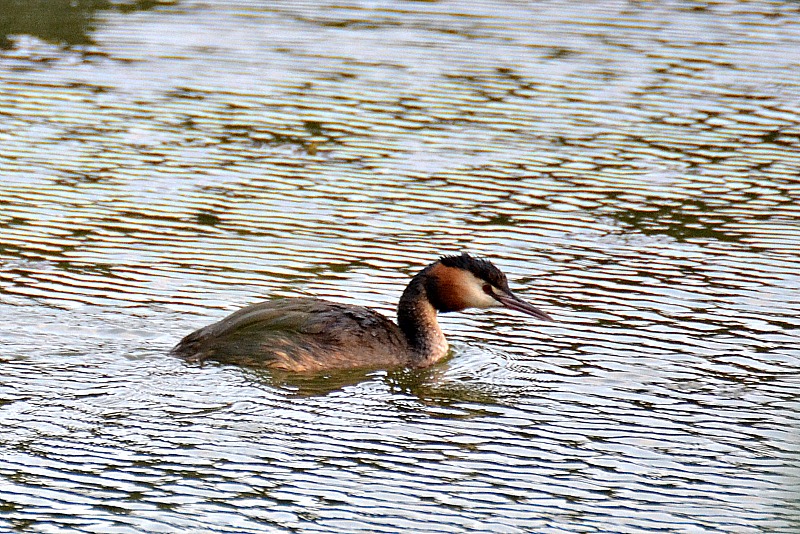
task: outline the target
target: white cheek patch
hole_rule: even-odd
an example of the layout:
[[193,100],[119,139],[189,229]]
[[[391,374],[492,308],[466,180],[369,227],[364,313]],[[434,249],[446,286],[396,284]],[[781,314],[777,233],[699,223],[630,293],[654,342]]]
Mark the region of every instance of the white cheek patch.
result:
[[469,273],[461,279],[462,283],[459,292],[463,295],[463,299],[470,307],[481,308],[487,308],[501,306],[501,304],[491,296],[487,294],[483,291],[483,286],[487,283],[482,280]]

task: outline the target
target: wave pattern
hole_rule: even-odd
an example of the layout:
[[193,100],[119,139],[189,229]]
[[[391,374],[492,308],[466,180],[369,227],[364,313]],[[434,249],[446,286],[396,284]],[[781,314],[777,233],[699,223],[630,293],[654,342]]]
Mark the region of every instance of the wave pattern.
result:
[[[800,68],[800,16],[791,2],[689,4],[440,2],[273,2],[269,7],[185,0],[138,8],[119,3],[83,18],[68,47],[52,43],[54,34],[10,34],[0,54],[0,410],[0,528],[46,532],[793,532],[800,528],[800,188]],[[164,355],[180,336],[242,305],[273,296],[313,295],[392,311],[408,277],[437,256],[465,249],[493,257],[523,296],[552,313],[559,322],[543,325],[505,314],[479,312],[441,318],[454,347],[454,357],[435,369],[300,378],[221,366],[189,367]]]

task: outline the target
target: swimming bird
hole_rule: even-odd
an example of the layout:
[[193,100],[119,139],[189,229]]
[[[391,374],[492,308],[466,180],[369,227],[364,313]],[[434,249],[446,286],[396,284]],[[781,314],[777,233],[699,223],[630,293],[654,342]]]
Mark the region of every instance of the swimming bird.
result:
[[547,313],[522,300],[511,292],[505,275],[488,260],[463,253],[459,255],[444,256],[426,267],[411,279],[400,299],[397,310],[397,325],[379,313],[364,307],[337,303],[315,298],[290,298],[270,300],[246,307],[215,323],[189,334],[172,349],[171,354],[192,362],[215,361],[232,364],[304,372],[357,368],[427,367],[444,357],[448,351],[448,344],[437,322],[437,312],[452,312],[472,308],[506,307],[546,321],[553,320]]

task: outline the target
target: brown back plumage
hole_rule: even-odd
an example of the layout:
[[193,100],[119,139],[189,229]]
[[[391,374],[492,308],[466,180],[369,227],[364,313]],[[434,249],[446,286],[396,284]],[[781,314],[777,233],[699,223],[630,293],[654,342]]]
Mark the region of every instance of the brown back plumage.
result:
[[186,336],[171,352],[189,361],[202,362],[209,359],[232,364],[275,368],[293,371],[309,371],[334,368],[387,367],[407,364],[409,348],[404,336],[393,322],[378,313],[363,307],[340,304],[312,298],[291,298],[263,302],[242,309],[216,323],[200,329]]

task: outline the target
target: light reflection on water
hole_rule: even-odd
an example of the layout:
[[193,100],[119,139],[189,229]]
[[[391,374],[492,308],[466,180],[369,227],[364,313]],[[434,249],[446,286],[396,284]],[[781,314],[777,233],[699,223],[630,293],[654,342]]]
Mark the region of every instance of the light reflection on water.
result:
[[[0,366],[0,528],[42,532],[265,531],[330,532],[487,532],[662,531],[791,532],[800,527],[797,395],[800,391],[798,171],[800,72],[795,68],[800,22],[792,3],[620,4],[387,3],[383,5],[288,3],[261,9],[226,2],[137,5],[80,4],[66,48],[53,27],[0,26],[0,138]],[[489,255],[510,277],[512,288],[558,318],[547,326],[511,314],[480,312],[442,317],[454,356],[433,368],[297,377],[215,365],[189,366],[164,354],[180,336],[245,304],[273,296],[312,295],[374,307],[390,316],[408,277],[439,255],[464,249]]]

